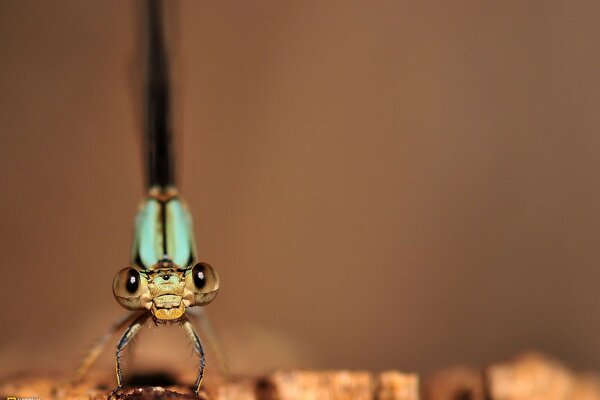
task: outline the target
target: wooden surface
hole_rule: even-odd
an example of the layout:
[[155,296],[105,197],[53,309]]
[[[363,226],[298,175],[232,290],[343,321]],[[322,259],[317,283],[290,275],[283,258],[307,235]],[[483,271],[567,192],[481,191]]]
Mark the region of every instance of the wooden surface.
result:
[[[298,370],[276,371],[268,375],[259,377],[232,377],[207,380],[199,397],[204,400],[346,400],[354,399],[359,400],[534,400],[600,400],[600,379],[597,375],[576,373],[557,361],[539,354],[533,353],[518,356],[511,360],[494,364],[482,369],[464,366],[445,369],[425,378],[421,386],[418,375],[396,371],[387,371],[375,373],[364,371],[310,371]],[[22,375],[3,380],[0,384],[0,398],[10,397],[84,399],[106,399],[110,392],[105,377],[91,376],[77,386],[70,386],[53,377],[30,377]],[[197,399],[186,386],[173,385],[166,388],[148,386],[128,388],[116,397],[129,400],[180,399]]]

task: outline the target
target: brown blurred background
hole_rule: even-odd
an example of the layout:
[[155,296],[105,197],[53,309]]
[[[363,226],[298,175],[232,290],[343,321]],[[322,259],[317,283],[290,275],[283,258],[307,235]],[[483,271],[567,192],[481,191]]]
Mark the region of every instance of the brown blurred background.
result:
[[[194,214],[201,258],[219,268],[223,291],[208,309],[236,371],[255,372],[280,367],[399,369],[425,372],[454,363],[482,364],[531,348],[549,352],[580,368],[600,368],[600,246],[600,112],[599,2],[587,1],[425,2],[373,1],[300,2],[275,0],[246,2],[186,1],[170,3],[173,51],[176,65],[181,188]],[[138,68],[139,1],[44,1],[0,0],[0,148],[2,288],[0,298],[3,308],[0,332],[0,372],[7,373],[30,366],[40,370],[75,366],[80,355],[122,312],[110,290],[114,274],[128,263],[132,218],[142,194]],[[169,358],[195,365],[185,349],[170,352],[171,343],[184,343],[184,333],[162,327],[143,331],[135,351],[150,364]],[[112,370],[112,345],[98,367]]]

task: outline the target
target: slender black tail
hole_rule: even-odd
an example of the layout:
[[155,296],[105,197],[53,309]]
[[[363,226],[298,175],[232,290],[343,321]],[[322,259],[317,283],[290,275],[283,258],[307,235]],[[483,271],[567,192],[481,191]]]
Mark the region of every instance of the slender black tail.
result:
[[164,36],[162,0],[147,0],[148,39],[147,48],[147,78],[145,90],[145,122],[146,138],[145,143],[147,158],[146,164],[147,178],[147,187],[166,187],[175,185],[175,176],[173,154],[173,144],[171,118],[170,82],[168,58]]

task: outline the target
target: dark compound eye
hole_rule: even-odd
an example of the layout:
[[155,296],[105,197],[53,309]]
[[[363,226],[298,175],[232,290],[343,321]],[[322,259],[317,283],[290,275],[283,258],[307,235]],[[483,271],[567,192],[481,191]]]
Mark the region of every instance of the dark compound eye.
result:
[[131,294],[133,294],[138,290],[139,286],[140,277],[138,271],[132,268],[128,271],[127,279],[125,284],[127,292]]
[[199,263],[194,266],[192,271],[194,284],[198,289],[202,289],[206,284],[206,266],[201,263]]
[[193,299],[190,299],[191,306],[202,306],[210,303],[217,295],[219,288],[219,278],[216,272],[211,265],[200,261],[187,271],[185,278],[185,288],[193,293]]

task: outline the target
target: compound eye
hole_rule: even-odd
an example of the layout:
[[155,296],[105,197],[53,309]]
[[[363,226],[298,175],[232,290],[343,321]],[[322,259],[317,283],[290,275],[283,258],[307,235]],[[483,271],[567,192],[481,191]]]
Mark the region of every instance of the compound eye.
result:
[[132,268],[130,268],[127,273],[127,279],[125,283],[125,287],[128,293],[132,294],[136,293],[139,287],[140,283],[140,275],[138,271]]
[[194,293],[194,300],[193,305],[204,305],[210,303],[217,294],[219,286],[219,278],[214,269],[208,263],[200,262],[193,267],[190,274],[187,276],[186,283],[187,287]]
[[113,293],[117,301],[125,308],[132,310],[145,308],[140,298],[143,294],[148,292],[147,283],[146,279],[140,275],[139,271],[133,268],[124,268],[116,274],[113,284]]

